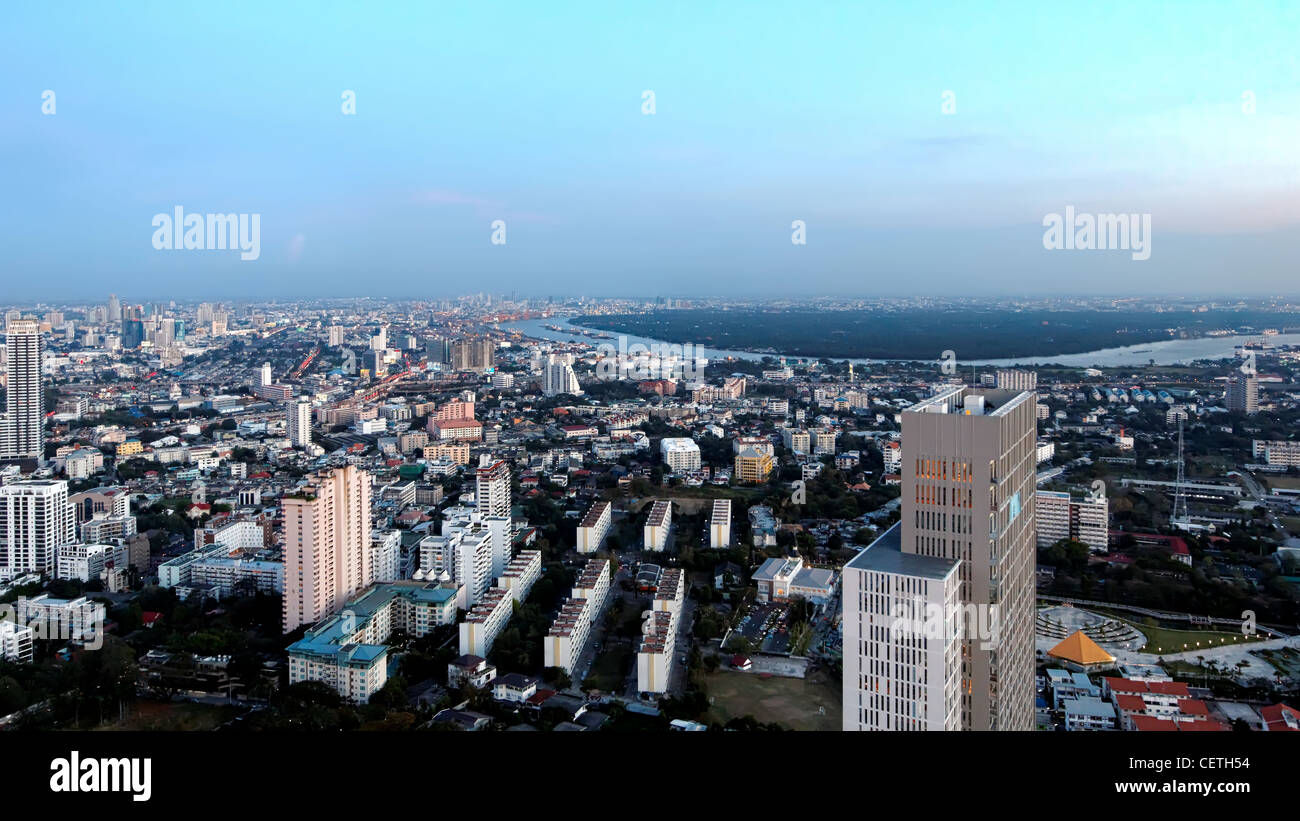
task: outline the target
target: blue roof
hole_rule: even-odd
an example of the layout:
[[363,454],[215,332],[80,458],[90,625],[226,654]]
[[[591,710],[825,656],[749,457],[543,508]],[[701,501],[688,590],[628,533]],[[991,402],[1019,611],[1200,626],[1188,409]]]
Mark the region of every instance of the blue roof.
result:
[[368,663],[380,658],[388,651],[386,645],[343,644],[344,640],[355,633],[382,608],[399,597],[415,603],[442,606],[454,600],[456,590],[431,583],[406,582],[377,584],[346,603],[342,611],[322,621],[306,632],[304,638],[288,647],[287,652],[323,656],[337,656],[346,653],[345,661]]

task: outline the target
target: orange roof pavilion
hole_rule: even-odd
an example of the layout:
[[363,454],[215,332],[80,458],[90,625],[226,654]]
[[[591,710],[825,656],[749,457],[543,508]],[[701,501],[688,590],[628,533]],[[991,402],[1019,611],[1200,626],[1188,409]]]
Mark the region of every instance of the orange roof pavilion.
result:
[[1049,651],[1047,655],[1084,667],[1108,665],[1115,663],[1115,657],[1104,650],[1081,630],[1077,630]]

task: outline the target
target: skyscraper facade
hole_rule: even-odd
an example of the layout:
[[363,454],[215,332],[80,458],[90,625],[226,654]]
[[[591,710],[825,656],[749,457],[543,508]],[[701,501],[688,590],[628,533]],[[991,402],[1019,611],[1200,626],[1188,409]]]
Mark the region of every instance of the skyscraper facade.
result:
[[370,543],[371,539],[371,501],[372,479],[369,473],[351,466],[324,470],[310,476],[308,482],[281,500],[284,519],[284,590],[282,610],[282,630],[287,634],[300,626],[313,623],[334,612],[354,593],[373,583]]
[[[873,696],[884,691],[894,717],[923,716],[928,729],[946,726],[950,700],[955,697],[961,730],[1031,730],[1034,725],[1034,594],[1036,522],[1036,394],[1026,391],[973,389],[956,385],[906,409],[902,415],[902,498],[900,523],[846,566],[845,607],[844,729],[872,729]],[[938,625],[926,624],[923,634],[878,640],[889,628],[863,618],[881,609],[882,584],[893,596],[904,590],[922,610],[949,597],[951,580],[955,580],[960,623],[950,624],[951,614],[945,610]],[[940,689],[938,702],[932,685],[949,679],[953,657],[959,661],[956,691]],[[897,665],[912,666],[904,680],[890,682],[887,677],[898,673]],[[930,638],[937,643],[922,652],[907,642]],[[944,643],[955,638],[960,646],[955,658]]]

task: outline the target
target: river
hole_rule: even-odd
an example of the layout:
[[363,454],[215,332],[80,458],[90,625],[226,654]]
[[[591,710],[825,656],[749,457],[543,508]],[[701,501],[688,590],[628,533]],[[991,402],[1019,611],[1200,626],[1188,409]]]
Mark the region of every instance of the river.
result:
[[[958,364],[997,366],[1027,365],[1081,367],[1114,367],[1147,365],[1152,360],[1158,365],[1184,364],[1200,359],[1227,359],[1236,356],[1236,346],[1252,341],[1262,340],[1271,345],[1300,345],[1300,334],[1280,334],[1271,336],[1241,335],[1160,341],[1099,350],[1086,353],[1020,357],[1004,359],[961,360],[959,355]],[[594,345],[604,343],[617,345],[618,336],[625,336],[628,344],[669,344],[661,340],[603,330],[596,331],[614,336],[614,340],[600,340],[574,333],[552,331],[545,326],[573,327],[566,318],[549,318],[505,323],[500,324],[501,329],[515,331],[530,337],[563,342],[582,342]],[[778,357],[782,354],[718,349],[699,346],[696,355],[712,360],[729,358],[756,361],[766,356]],[[870,364],[871,359],[850,359],[854,364]],[[787,360],[808,358],[786,355]]]

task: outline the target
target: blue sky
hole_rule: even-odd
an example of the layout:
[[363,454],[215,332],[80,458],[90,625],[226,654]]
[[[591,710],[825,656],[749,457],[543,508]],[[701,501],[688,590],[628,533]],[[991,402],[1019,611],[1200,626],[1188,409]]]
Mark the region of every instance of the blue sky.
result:
[[[6,250],[0,269],[7,298],[232,298],[298,295],[432,297],[484,290],[542,295],[726,295],[1293,292],[1300,249],[1300,81],[1295,46],[1300,4],[1098,4],[1065,10],[1023,4],[749,3],[131,3],[119,8],[87,3],[9,3],[0,53],[0,145],[6,192],[0,203]],[[1069,205],[1078,211],[1152,214],[1152,256],[1140,263],[1121,251],[1045,251],[1042,218]],[[261,214],[261,257],[251,262],[225,251],[155,251],[151,219],[180,205],[187,211]],[[791,245],[791,221],[807,224],[807,245]],[[492,245],[490,224],[506,221],[507,244]],[[356,93],[356,115],[340,113],[342,91]],[[56,114],[40,112],[45,89],[56,92]],[[655,91],[656,114],[641,114],[644,90]],[[943,92],[955,93],[956,113],[943,114]],[[1243,112],[1244,92],[1254,94],[1256,112]]]

